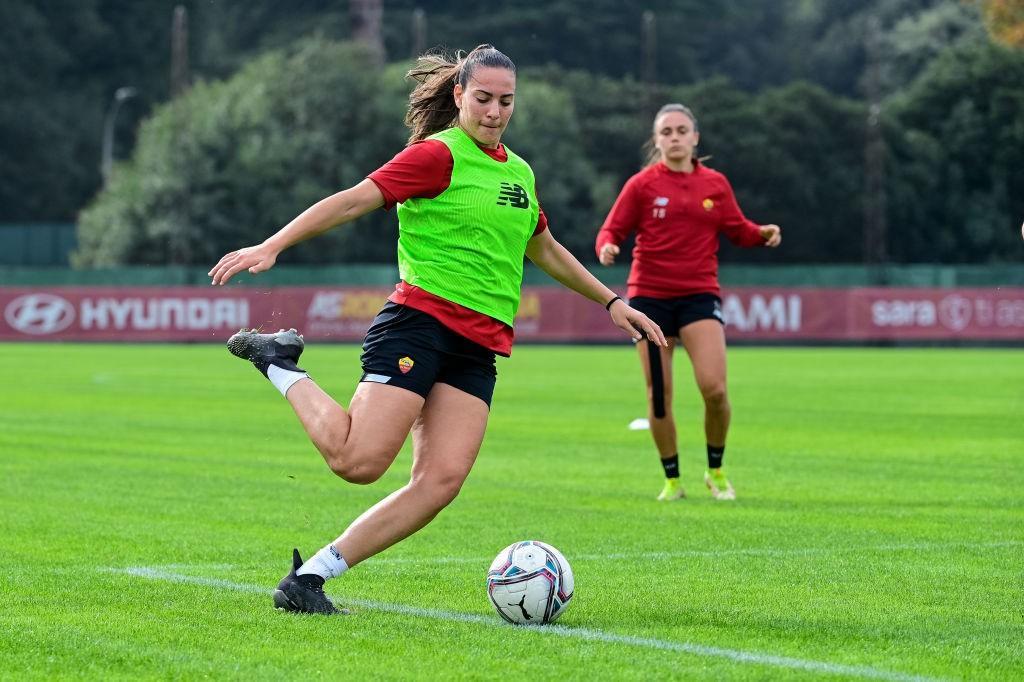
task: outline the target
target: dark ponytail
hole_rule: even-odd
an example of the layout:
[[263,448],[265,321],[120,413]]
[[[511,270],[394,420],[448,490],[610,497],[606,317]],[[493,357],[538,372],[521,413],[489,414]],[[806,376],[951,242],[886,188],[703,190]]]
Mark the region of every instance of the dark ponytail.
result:
[[454,126],[458,120],[459,111],[455,103],[453,92],[457,82],[465,89],[476,66],[503,68],[515,73],[517,68],[508,57],[489,44],[481,44],[467,54],[459,52],[453,59],[442,53],[428,53],[420,56],[415,67],[405,75],[419,83],[410,94],[405,123],[411,130],[408,144],[422,140],[435,133]]

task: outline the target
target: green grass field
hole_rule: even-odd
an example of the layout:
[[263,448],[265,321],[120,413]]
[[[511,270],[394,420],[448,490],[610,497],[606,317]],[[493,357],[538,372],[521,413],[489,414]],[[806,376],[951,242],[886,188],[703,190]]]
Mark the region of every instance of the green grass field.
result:
[[[666,505],[654,502],[662,480],[649,434],[625,428],[645,411],[638,361],[629,347],[519,347],[511,360],[501,361],[491,424],[477,465],[459,498],[425,530],[327,585],[328,594],[354,609],[351,616],[328,618],[275,612],[268,594],[287,568],[293,545],[310,554],[336,536],[359,512],[405,482],[411,459],[405,450],[384,480],[364,488],[334,478],[303,434],[288,405],[257,372],[218,346],[8,345],[1,347],[5,388],[0,396],[1,678],[522,679],[1024,679],[1024,354],[1019,350],[731,349],[730,387],[734,418],[726,461],[739,497],[734,504],[713,502],[702,486],[701,408],[682,355],[676,369],[683,477],[690,499]],[[519,539],[542,539],[563,550],[577,574],[577,595],[556,627],[520,628],[503,624],[486,600],[483,576],[496,551]],[[302,362],[328,391],[346,402],[359,375],[357,347],[312,345]]]

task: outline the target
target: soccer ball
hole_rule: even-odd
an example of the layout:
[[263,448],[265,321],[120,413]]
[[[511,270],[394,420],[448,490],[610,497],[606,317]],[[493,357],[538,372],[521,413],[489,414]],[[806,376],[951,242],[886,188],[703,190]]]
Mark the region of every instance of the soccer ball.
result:
[[542,542],[529,540],[514,543],[501,551],[492,562],[487,575],[487,590],[489,598],[500,616],[510,623],[519,624],[543,624],[555,621],[566,608],[574,593],[574,577],[570,566],[563,555],[555,548]]

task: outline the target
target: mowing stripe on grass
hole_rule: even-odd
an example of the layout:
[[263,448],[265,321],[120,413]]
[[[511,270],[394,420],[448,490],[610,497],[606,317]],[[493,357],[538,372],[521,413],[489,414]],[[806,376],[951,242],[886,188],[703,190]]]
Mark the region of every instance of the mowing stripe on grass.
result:
[[[571,563],[579,561],[600,561],[621,559],[638,560],[648,559],[652,560],[695,557],[760,556],[782,557],[789,556],[807,556],[831,554],[848,554],[864,552],[938,551],[952,549],[986,549],[1024,545],[1024,541],[999,541],[991,542],[905,543],[847,547],[785,549],[761,548],[746,548],[719,550],[690,550],[643,552],[622,552],[603,554],[575,555]],[[464,563],[489,564],[492,558],[472,557],[403,558],[372,557],[364,562],[376,565],[399,564],[457,564]]]
[[[888,671],[872,667],[847,665],[681,642],[603,632],[599,630],[556,625],[536,626],[514,626],[492,616],[454,612],[358,599],[346,599],[343,603],[368,609],[416,617],[446,621],[478,624],[499,628],[515,628],[543,635],[556,636],[711,657],[728,659],[736,662],[800,670],[832,675],[840,675],[897,682],[932,682],[937,679]],[[155,580],[215,587],[257,594],[272,594],[263,586],[240,583],[214,578],[177,573],[158,566],[144,567],[112,568],[104,570]]]

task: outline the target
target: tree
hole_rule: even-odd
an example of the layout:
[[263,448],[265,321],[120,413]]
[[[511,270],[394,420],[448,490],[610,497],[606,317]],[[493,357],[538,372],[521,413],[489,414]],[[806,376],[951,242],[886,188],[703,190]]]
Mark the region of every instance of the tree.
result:
[[[5,65],[0,71],[0,89],[5,94],[0,100],[0,175],[0,221],[22,221],[46,213],[47,201],[55,201],[67,208],[66,197],[50,196],[60,184],[63,169],[72,176],[77,170],[75,163],[75,136],[66,133],[75,123],[60,110],[61,90],[57,72],[67,67],[74,57],[50,30],[46,14],[34,7],[21,7],[4,3],[0,7],[0,26],[4,27],[4,39],[0,40],[0,60]],[[35,190],[41,186],[47,187],[47,192]]]
[[1024,53],[982,41],[961,46],[940,56],[909,90],[892,100],[892,114],[895,120],[894,163],[889,175],[894,179],[891,224],[902,226],[900,239],[893,242],[893,254],[902,261],[978,262],[1010,259],[1017,246],[1017,227],[1024,212],[1024,93],[1019,86],[1024,80]]
[[949,50],[968,43],[976,43],[985,39],[983,26],[976,8],[961,2],[945,2],[899,17],[880,37],[880,55],[883,91],[887,95],[895,94],[915,81],[937,57]]
[[82,0],[74,2],[29,2],[13,0],[0,3],[0,92],[0,176],[0,221],[70,221],[100,186],[100,150],[105,112],[116,89],[128,85],[138,88],[140,94],[122,108],[117,129],[118,150],[130,145],[137,124],[155,103],[167,98],[169,39],[172,10],[177,0],[154,0],[145,3],[115,2],[111,0]]
[[994,39],[1008,46],[1020,48],[1024,46],[1024,3],[1019,0],[976,0],[981,6],[986,25]]
[[769,255],[758,249],[736,249],[724,244],[724,253],[729,260],[752,262],[859,262],[861,255],[864,126],[867,112],[863,104],[835,96],[817,86],[802,81],[751,96],[722,80],[715,80],[676,90],[674,100],[688,103],[697,115],[701,133],[698,154],[712,157],[705,164],[728,175],[744,214],[755,222],[781,224],[785,235],[785,249]]
[[[402,109],[405,92],[401,76],[394,72],[383,78],[367,52],[359,46],[311,40],[292,53],[275,52],[256,60],[227,82],[198,82],[188,94],[160,108],[141,130],[138,147],[131,161],[116,167],[110,186],[80,215],[77,266],[94,267],[127,263],[212,262],[226,250],[262,240],[315,201],[359,181],[403,145]],[[303,244],[289,251],[284,260],[315,263],[392,259],[397,232],[393,217],[380,214],[361,221],[356,227],[331,233],[313,245]]]

